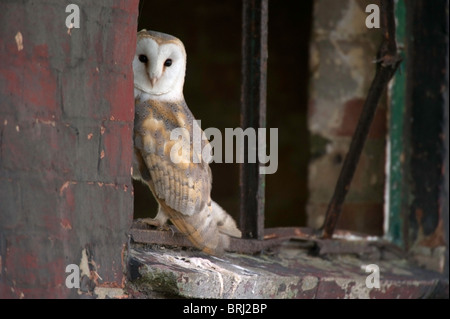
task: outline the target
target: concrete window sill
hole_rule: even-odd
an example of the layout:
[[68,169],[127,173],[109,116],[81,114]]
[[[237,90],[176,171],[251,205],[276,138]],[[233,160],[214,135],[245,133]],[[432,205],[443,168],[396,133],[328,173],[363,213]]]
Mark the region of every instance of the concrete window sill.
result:
[[[380,254],[368,256],[344,255],[312,256],[305,247],[304,243],[297,241],[284,242],[275,252],[256,255],[247,255],[228,253],[220,258],[209,256],[195,250],[171,249],[156,245],[131,244],[128,254],[128,271],[129,281],[126,290],[131,297],[140,298],[217,298],[223,299],[244,298],[285,298],[289,299],[340,298],[448,298],[448,279],[439,273],[419,268],[404,258],[380,250]],[[380,271],[380,288],[367,288],[366,279],[371,273],[365,273],[368,264],[376,264]]]

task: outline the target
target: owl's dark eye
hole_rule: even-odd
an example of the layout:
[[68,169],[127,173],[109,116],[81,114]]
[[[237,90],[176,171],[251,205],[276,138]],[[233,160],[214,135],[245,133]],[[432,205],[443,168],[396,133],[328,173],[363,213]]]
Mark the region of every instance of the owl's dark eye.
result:
[[164,66],[169,67],[172,65],[172,59],[168,59],[164,62]]
[[148,61],[148,59],[146,55],[139,55],[139,57],[138,57],[140,62],[145,63],[149,62]]

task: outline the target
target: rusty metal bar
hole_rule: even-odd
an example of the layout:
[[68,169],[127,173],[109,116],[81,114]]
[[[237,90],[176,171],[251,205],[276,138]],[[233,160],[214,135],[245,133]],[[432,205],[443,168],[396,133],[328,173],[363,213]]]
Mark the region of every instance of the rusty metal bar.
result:
[[[242,52],[242,59],[241,116],[241,126],[244,130],[250,128],[256,129],[266,127],[266,87],[267,59],[268,55],[267,46],[268,0],[243,0]],[[263,239],[264,233],[264,210],[265,182],[264,175],[259,174],[259,163],[257,158],[256,163],[248,163],[248,147],[255,147],[247,143],[244,147],[244,163],[240,164],[240,227],[244,238]]]
[[[250,239],[230,238],[230,244],[227,251],[248,254],[253,254],[263,252],[278,247],[284,242],[291,240],[298,240],[313,244],[306,248],[312,249],[316,254],[321,255],[344,253],[371,255],[378,254],[380,248],[400,256],[402,251],[394,245],[382,240],[376,240],[372,237],[359,233],[341,230],[336,230],[333,241],[320,239],[317,235],[317,230],[305,227],[283,227],[279,228],[269,228],[265,229],[263,239]],[[139,223],[135,223],[130,230],[130,235],[134,242],[138,243],[149,244],[195,248],[185,235],[174,228],[171,230],[163,230],[151,229]]]
[[384,40],[381,45],[379,51],[377,71],[369,91],[357,126],[335,188],[333,196],[330,202],[326,213],[326,217],[322,229],[322,236],[327,239],[331,238],[341,213],[342,206],[349,189],[367,137],[378,105],[383,93],[396,71],[401,61],[401,59],[397,52],[397,48],[395,34],[395,25],[394,4],[394,0],[381,0],[381,18],[383,29]]
[[[283,242],[291,239],[316,240],[315,232],[312,228],[292,227],[286,228],[273,228],[265,229],[261,240],[255,239],[243,239],[230,237],[230,245],[228,251],[251,254],[263,251],[278,246]],[[174,228],[173,230],[163,230],[151,229],[136,222],[130,230],[130,235],[134,242],[138,243],[164,245],[171,246],[190,247],[195,248],[195,246],[190,242],[186,236]]]

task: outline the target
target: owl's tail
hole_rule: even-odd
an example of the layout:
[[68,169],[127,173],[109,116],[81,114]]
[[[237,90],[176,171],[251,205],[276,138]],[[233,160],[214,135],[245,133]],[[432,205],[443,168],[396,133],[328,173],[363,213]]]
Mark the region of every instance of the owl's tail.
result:
[[241,238],[242,235],[240,230],[237,227],[236,223],[232,217],[219,205],[214,201],[212,201],[211,205],[213,213],[216,217],[215,217],[217,222],[218,228],[220,233],[225,234],[232,237]]
[[206,206],[202,211],[191,216],[184,215],[172,209],[164,204],[162,204],[164,211],[180,232],[184,233],[195,246],[206,253],[213,255],[221,255],[229,248],[230,236],[240,238],[242,233],[237,227],[235,222],[232,217],[228,214],[216,203],[212,201],[211,206]]

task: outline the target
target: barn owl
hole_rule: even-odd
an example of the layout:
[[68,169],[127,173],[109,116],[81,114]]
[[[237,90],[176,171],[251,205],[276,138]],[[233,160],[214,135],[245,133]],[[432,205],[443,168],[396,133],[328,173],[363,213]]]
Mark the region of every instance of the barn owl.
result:
[[[171,152],[177,140],[171,140],[171,131],[181,127],[192,136],[194,127],[199,126],[184,99],[183,92],[186,64],[186,54],[183,42],[169,34],[144,30],[138,32],[136,53],[133,62],[135,106],[133,177],[147,184],[159,204],[158,213],[154,219],[148,218],[143,221],[149,224],[161,227],[169,220],[180,232],[184,233],[195,246],[208,254],[221,255],[229,246],[229,236],[241,238],[241,233],[232,217],[211,199],[212,175],[208,163],[204,161],[193,146],[193,141],[189,138],[186,144],[190,161],[172,161]],[[208,142],[205,138],[202,142],[201,150]],[[191,161],[195,157],[200,160]],[[175,156],[180,154],[174,151]]]

